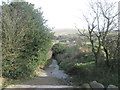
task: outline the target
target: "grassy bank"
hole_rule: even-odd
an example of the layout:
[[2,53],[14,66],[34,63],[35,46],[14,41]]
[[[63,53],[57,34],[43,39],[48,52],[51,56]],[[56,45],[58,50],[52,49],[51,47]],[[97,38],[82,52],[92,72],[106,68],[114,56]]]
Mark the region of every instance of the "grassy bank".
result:
[[[65,48],[64,52],[57,53],[54,57],[58,62],[60,66],[61,69],[65,70],[65,72],[73,77],[73,84],[78,86],[79,85],[83,84],[84,83],[88,83],[92,81],[96,81],[103,84],[106,87],[111,84],[118,86],[120,86],[120,84],[118,82],[118,68],[116,64],[115,68],[110,67],[108,68],[104,63],[96,67],[95,63],[95,59],[90,49],[83,46],[81,47],[77,45],[73,46],[69,46],[66,48],[65,46],[64,50]],[[62,50],[64,49],[58,48]]]
[[111,84],[118,86],[119,86],[118,81],[118,72],[116,71],[110,70],[106,67],[97,67],[96,69],[95,63],[85,63],[83,64],[78,64],[77,67],[79,69],[77,73],[73,74],[71,74],[73,78],[73,81],[75,85],[80,85],[84,83],[88,83],[92,81],[96,81],[100,83],[101,83],[106,87]]

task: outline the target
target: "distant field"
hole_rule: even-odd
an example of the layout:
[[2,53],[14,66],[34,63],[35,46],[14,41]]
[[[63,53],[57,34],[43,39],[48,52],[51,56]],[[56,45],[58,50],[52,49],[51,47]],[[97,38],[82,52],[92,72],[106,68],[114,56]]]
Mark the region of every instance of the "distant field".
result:
[[77,29],[55,29],[54,28],[53,33],[54,31],[56,36],[61,35],[63,35],[74,34],[78,33]]

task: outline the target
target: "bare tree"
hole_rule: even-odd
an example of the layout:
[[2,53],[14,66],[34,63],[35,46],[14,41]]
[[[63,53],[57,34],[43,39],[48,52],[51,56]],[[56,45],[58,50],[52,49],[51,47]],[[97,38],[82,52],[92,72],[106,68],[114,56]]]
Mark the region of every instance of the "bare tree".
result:
[[90,4],[89,2],[90,9],[88,14],[87,15],[83,15],[88,27],[87,30],[88,30],[88,34],[81,32],[78,28],[79,33],[85,36],[90,40],[92,47],[92,51],[94,54],[96,61],[96,65],[104,60],[101,60],[102,54],[102,47],[105,54],[106,62],[106,63],[109,68],[109,52],[105,43],[106,42],[106,38],[109,33],[113,30],[117,28],[117,17],[118,13],[114,11],[116,7],[115,6],[116,4],[112,2],[101,1],[92,2],[92,0],[91,0]]

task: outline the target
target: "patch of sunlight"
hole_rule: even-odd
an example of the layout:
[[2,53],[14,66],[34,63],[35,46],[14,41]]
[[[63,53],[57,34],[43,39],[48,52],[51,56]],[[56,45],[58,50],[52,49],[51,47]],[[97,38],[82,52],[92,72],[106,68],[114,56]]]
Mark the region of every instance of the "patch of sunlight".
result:
[[90,42],[86,42],[87,45],[92,44]]
[[92,62],[82,63],[76,63],[75,66],[84,66],[89,65],[95,63],[94,61],[90,61]]
[[47,77],[48,76],[46,72],[42,72],[39,76],[43,77]]
[[35,75],[39,76],[44,77],[48,76],[46,72],[47,71],[42,70],[38,69],[40,70],[35,70],[34,74],[35,72]]

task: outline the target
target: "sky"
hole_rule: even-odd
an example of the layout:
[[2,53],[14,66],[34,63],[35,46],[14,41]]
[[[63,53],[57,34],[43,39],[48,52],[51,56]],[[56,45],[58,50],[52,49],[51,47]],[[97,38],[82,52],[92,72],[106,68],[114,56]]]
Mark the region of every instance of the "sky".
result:
[[54,27],[55,29],[66,28],[71,28],[71,29],[75,28],[75,23],[78,23],[79,21],[79,17],[80,17],[79,15],[82,9],[85,8],[85,3],[88,1],[86,0],[25,0],[27,1],[35,4],[36,7],[42,7],[42,10],[44,14],[42,14],[46,17],[44,18],[49,20],[48,21],[47,23],[50,27]]
[[[75,29],[75,25],[77,25],[77,27],[81,29],[86,27],[86,25],[82,19],[81,21],[81,18],[83,14],[84,11],[85,13],[88,9],[88,4],[89,0],[26,0],[26,1],[31,3],[34,4],[35,4],[35,8],[37,8],[41,7],[42,9],[44,18],[48,20],[48,22],[46,23],[49,27],[53,28],[52,27],[56,29]],[[111,1],[117,1],[117,2],[120,0],[108,0]],[[6,1],[8,0],[4,0],[2,1]]]
[[[75,29],[75,25],[79,28],[81,29],[86,28],[86,25],[82,19],[81,19],[83,15],[83,13],[87,12],[88,8],[88,4],[89,0],[25,0],[31,3],[35,4],[35,7],[42,7],[42,10],[44,14],[43,14],[48,21],[48,23],[47,21],[48,26],[53,27],[55,27],[55,29],[59,29],[63,28],[67,29],[71,28],[69,29]],[[118,3],[119,0],[113,0],[115,1],[117,1]],[[112,0],[110,0],[108,1],[114,1]]]

